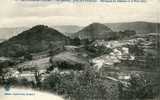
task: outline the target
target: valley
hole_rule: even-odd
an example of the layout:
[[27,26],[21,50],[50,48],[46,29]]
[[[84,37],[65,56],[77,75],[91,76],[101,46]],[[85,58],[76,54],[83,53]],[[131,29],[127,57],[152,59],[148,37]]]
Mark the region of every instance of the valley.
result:
[[[76,27],[75,30],[80,30],[70,35],[65,35],[57,30],[47,26],[42,25],[38,25],[26,30],[19,34],[1,43],[0,44],[0,84],[6,88],[15,87],[24,87],[47,91],[61,95],[68,100],[98,100],[94,98],[103,98],[99,100],[103,100],[125,100],[148,100],[146,99],[154,100],[160,93],[160,51],[160,34],[155,32],[149,31],[145,31],[137,32],[137,29],[132,30],[129,28],[124,30],[120,30],[116,31],[109,27],[110,25],[106,24],[106,25],[99,23],[93,23],[81,29]],[[140,26],[146,27],[143,22],[143,24],[135,24]],[[113,26],[120,28],[121,24],[119,27],[113,24]]]

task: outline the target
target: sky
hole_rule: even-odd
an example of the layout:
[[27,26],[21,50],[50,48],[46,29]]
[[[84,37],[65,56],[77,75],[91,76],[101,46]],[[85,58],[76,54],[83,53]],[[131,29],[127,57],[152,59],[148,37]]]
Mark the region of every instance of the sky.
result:
[[89,24],[93,22],[107,23],[120,22],[128,22],[139,21],[156,22],[160,22],[160,0],[149,0],[145,3],[65,3],[45,2],[23,2],[11,0],[0,0],[0,27],[23,27],[25,26],[30,27],[39,24],[43,24],[51,26],[52,25],[75,25],[84,26]]

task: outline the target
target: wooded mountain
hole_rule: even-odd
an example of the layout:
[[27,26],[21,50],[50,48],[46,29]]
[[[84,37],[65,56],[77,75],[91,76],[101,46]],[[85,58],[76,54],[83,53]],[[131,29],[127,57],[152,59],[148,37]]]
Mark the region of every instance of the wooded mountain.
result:
[[113,31],[109,28],[103,24],[97,23],[93,23],[85,27],[81,30],[73,35],[73,37],[77,37],[81,39],[81,40],[84,39],[94,40],[97,39],[107,39],[111,37],[112,37],[112,35]]
[[21,33],[16,36],[13,37],[8,40],[5,41],[0,44],[0,56],[10,56],[17,57],[22,56],[26,53],[35,53],[40,52],[49,48],[50,44],[55,45],[53,44],[57,44],[57,43],[62,45],[67,43],[69,39],[61,33],[56,30],[51,28],[47,26],[42,25],[38,25],[33,27],[32,28]]

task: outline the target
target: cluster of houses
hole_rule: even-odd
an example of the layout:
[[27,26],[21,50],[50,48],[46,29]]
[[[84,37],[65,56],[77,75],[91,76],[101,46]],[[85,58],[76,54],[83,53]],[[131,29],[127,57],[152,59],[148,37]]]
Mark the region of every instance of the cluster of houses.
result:
[[125,46],[128,42],[120,42],[116,41],[108,42],[102,41],[100,42],[96,42],[99,44],[95,44],[95,46],[99,45],[103,45],[108,48],[111,48],[112,50],[113,51],[108,54],[105,54],[99,57],[97,57],[93,59],[92,58],[92,62],[96,68],[97,67],[99,69],[103,67],[113,67],[113,65],[117,63],[121,63],[121,61],[126,60],[135,60],[135,57],[134,56],[130,54],[129,50],[130,49]]

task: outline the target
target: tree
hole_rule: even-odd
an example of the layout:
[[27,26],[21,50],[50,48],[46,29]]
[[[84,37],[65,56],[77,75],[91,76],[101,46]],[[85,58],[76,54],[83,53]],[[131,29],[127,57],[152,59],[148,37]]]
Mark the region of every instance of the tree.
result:
[[153,97],[154,95],[152,91],[153,91],[153,88],[150,81],[149,80],[145,80],[145,77],[141,74],[136,73],[132,73],[131,76],[130,80],[129,81],[130,84],[129,87],[126,87],[120,86],[124,89],[121,89],[121,100],[139,100]]
[[32,55],[28,52],[27,51],[24,55],[24,59],[27,60],[32,60]]
[[81,44],[81,40],[77,37],[71,40],[72,41],[71,44],[74,45],[80,45]]
[[50,42],[49,45],[48,49],[49,47],[49,54],[50,56],[54,56],[54,55],[59,53],[63,51],[64,51],[64,44],[61,42],[57,42],[53,43],[55,42]]
[[69,74],[62,74],[59,72],[55,72],[50,74],[43,82],[43,88],[51,91],[58,94],[63,95],[70,98],[72,100],[96,100],[97,98],[101,100],[118,100],[118,90],[116,84],[107,80],[102,79],[100,73],[96,71],[93,67],[88,67],[83,71],[82,72],[76,71],[76,72],[71,70]]

